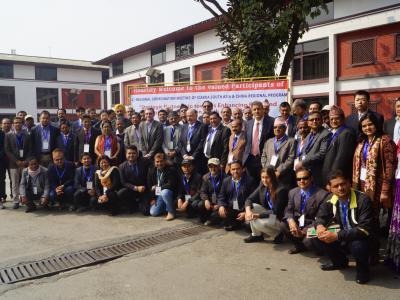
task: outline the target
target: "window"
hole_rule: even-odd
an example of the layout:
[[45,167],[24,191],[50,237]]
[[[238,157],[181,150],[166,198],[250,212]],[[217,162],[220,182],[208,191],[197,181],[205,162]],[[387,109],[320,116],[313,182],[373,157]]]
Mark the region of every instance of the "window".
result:
[[366,40],[361,40],[352,42],[352,55],[351,64],[354,65],[373,64],[375,61],[375,39],[364,39]]
[[293,76],[294,80],[311,80],[315,79],[328,78],[329,66],[329,51],[328,38],[304,43],[296,45],[295,50],[295,55],[293,63]]
[[174,73],[174,82],[190,82],[190,68],[183,68],[185,69],[175,70]]
[[47,109],[54,108],[58,108],[58,89],[54,88],[38,88],[36,89],[37,103],[37,108],[42,108]]
[[164,81],[165,83],[164,74],[162,73],[160,74],[156,77],[150,77],[150,83],[152,84],[163,83],[158,85],[163,86]]
[[201,73],[201,80],[206,81],[212,80],[213,78],[213,70],[203,70]]
[[113,63],[112,64],[112,76],[116,76],[122,74],[123,74],[123,61],[121,60]]
[[56,81],[57,79],[57,68],[55,67],[35,66],[35,76],[36,80],[52,81]]
[[0,63],[0,78],[13,78],[13,66],[12,64],[4,63]]
[[227,78],[227,67],[225,66],[223,67],[221,67],[221,79],[223,79]]
[[193,37],[190,37],[190,38],[176,42],[175,45],[175,54],[176,58],[178,58],[193,55],[194,51],[193,42]]
[[119,104],[120,102],[120,88],[119,84],[113,84],[115,85],[111,85],[111,93],[112,99],[111,97],[112,104]]
[[[319,9],[321,10],[321,14],[313,19],[311,16],[307,16],[306,20],[309,26],[320,24],[334,20],[334,1],[325,1],[328,11],[328,13],[323,9]],[[314,8],[311,10],[313,11],[316,9]]]
[[396,37],[396,58],[399,58],[400,60],[400,34],[397,34]]
[[105,84],[106,84],[108,79],[109,79],[109,71],[107,70],[103,71],[102,72],[102,83]]
[[158,65],[164,63],[166,60],[166,49],[165,44],[164,46],[156,49],[151,50],[151,65]]
[[92,93],[86,93],[85,98],[86,104],[89,105],[93,105],[95,101],[95,95]]
[[0,107],[3,108],[15,108],[15,87],[9,86],[0,86]]

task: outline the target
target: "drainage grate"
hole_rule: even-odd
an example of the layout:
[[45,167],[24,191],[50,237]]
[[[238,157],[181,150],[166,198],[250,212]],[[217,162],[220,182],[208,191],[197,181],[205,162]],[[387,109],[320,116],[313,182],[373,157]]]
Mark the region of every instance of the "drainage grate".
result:
[[125,255],[147,249],[158,245],[196,235],[211,229],[211,228],[200,225],[193,224],[188,226],[176,228],[176,227],[162,231],[155,232],[147,234],[121,242],[87,250],[78,251],[48,258],[37,261],[25,263],[21,263],[17,265],[0,269],[0,284],[9,284],[54,275],[59,273],[116,259]]

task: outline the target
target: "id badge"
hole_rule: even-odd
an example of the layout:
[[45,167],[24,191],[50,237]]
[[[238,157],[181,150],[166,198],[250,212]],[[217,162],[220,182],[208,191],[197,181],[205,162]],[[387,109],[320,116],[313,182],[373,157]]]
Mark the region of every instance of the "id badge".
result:
[[235,210],[239,210],[239,205],[237,200],[236,198],[233,202],[233,209]]
[[49,142],[44,140],[42,142],[42,150],[49,150]]
[[367,169],[363,167],[362,166],[360,173],[360,180],[365,181],[367,176]]
[[168,148],[169,150],[173,150],[174,149],[173,142],[168,142]]
[[269,214],[269,216],[267,220],[267,224],[271,226],[274,226],[276,222],[276,215],[274,214]]
[[306,159],[306,155],[303,155],[302,157],[302,161],[304,161]]
[[212,197],[212,203],[215,204],[217,203],[217,195],[214,193],[213,192],[211,199]]
[[295,167],[300,161],[299,158],[296,158],[294,162],[294,164],[293,169],[296,170]]
[[93,182],[92,181],[88,181],[87,180],[86,185],[87,190],[89,190],[93,189]]
[[191,196],[186,194],[185,197],[185,201],[189,201],[191,198]]
[[191,147],[189,142],[186,147],[187,152],[190,152],[191,151]]
[[161,186],[156,186],[155,193],[156,196],[160,196],[161,194]]
[[103,187],[103,194],[106,194],[107,190],[107,187]]
[[89,153],[90,152],[90,148],[89,144],[84,144],[83,152],[85,153]]
[[33,194],[36,195],[38,194],[38,188],[35,186],[33,186]]
[[233,160],[233,155],[231,152],[228,156],[228,164],[232,162]]
[[400,169],[397,169],[396,172],[396,179],[400,179]]
[[304,227],[305,221],[305,217],[306,216],[302,215],[301,216],[299,219],[299,227]]
[[278,159],[278,157],[279,156],[276,155],[272,156],[270,163],[270,165],[274,166],[275,167],[277,163]]
[[21,159],[24,155],[24,152],[21,148],[21,150],[19,150],[19,155]]
[[104,155],[109,157],[110,159],[111,155],[111,150],[105,150]]

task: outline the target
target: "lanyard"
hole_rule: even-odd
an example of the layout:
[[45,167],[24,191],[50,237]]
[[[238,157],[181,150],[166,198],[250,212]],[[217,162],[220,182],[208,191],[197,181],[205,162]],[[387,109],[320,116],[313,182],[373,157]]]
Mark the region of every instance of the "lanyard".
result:
[[235,183],[232,179],[232,189],[234,189],[236,197],[235,196],[236,200],[237,200],[239,196],[239,191],[241,183],[241,181],[240,179],[236,185],[236,189],[235,187]]
[[368,153],[371,145],[370,144],[368,139],[366,139],[366,140],[363,147],[363,161],[366,162]]
[[104,149],[105,151],[107,150],[111,150],[111,140],[110,136],[106,136],[105,139]]
[[221,181],[222,177],[222,172],[221,170],[221,175],[218,181],[216,182],[215,183],[214,177],[211,176],[211,172],[209,176],[210,178],[210,180],[213,186],[214,192],[216,195],[217,193],[217,189]]
[[63,136],[63,141],[65,148],[67,146],[68,142],[68,136],[64,135]]
[[42,139],[46,140],[44,141],[49,141],[49,129],[48,127],[44,128],[41,124],[41,127]]
[[132,170],[135,175],[136,176],[140,175],[139,174],[137,163],[133,164],[132,163],[131,168]]
[[172,126],[171,125],[170,132],[170,137],[171,143],[174,139],[174,136],[175,128]]
[[93,166],[90,166],[89,176],[87,176],[86,172],[86,168],[84,167],[82,167],[82,170],[84,177],[87,179],[85,180],[90,182],[92,177],[93,171]]
[[188,141],[190,141],[192,137],[195,126],[195,125],[190,126],[189,124],[188,135]]
[[276,136],[274,139],[274,146],[275,154],[277,154],[281,146],[287,139],[287,135],[284,135],[281,139],[277,140]]
[[306,206],[306,204],[309,198],[313,192],[314,188],[312,186],[306,194],[302,189],[301,192],[301,201],[300,208],[301,214],[303,214]]
[[84,134],[84,142],[85,144],[89,144],[89,141],[91,137],[91,130],[90,128],[88,132]]
[[157,185],[159,186],[161,185],[161,181],[163,176],[163,173],[157,169],[157,175],[156,173],[157,179]]
[[22,133],[18,134],[16,134],[16,141],[18,149],[23,149],[23,147],[24,137]]
[[297,156],[295,157],[300,157],[300,155],[302,150],[302,146],[301,139],[298,140],[297,149],[297,154],[296,152]]
[[66,170],[66,168],[64,165],[64,169],[61,173],[61,175],[59,171],[58,172],[58,167],[55,167],[57,175],[59,179],[60,185],[62,182],[62,177],[63,177]]
[[340,202],[341,207],[343,216],[342,215],[343,219],[342,219],[343,221],[343,225],[346,230],[347,228],[347,221],[348,215],[347,217],[348,205],[348,201],[344,202]]
[[232,147],[232,152],[234,150],[237,144],[239,137],[235,135],[233,140]]
[[265,193],[265,200],[268,204],[271,210],[273,210],[273,203],[271,199],[269,190],[267,189]]
[[210,141],[212,137],[215,133],[217,130],[217,128],[213,128],[215,129],[212,129],[207,138],[207,142],[211,142]]
[[186,177],[184,176],[182,176],[182,180],[186,193],[186,194],[190,195],[190,189],[188,181]]
[[315,134],[311,133],[310,133],[308,142],[306,146],[305,151],[307,153],[313,145],[314,137],[315,139]]
[[346,124],[345,126],[344,124],[343,126],[339,128],[331,138],[330,144],[331,143],[333,143],[343,130],[347,128]]

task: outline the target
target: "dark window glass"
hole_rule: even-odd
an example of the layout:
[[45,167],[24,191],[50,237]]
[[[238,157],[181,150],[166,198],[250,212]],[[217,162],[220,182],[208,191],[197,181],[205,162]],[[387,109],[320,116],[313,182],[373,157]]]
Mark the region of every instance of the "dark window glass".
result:
[[13,78],[13,64],[4,63],[0,63],[0,78]]
[[36,89],[37,103],[37,108],[45,108],[43,109],[52,108],[58,108],[58,89],[56,88],[38,88]]
[[0,86],[0,107],[3,108],[15,108],[15,87],[5,86]]
[[212,80],[213,78],[213,70],[204,70],[201,72],[201,76],[203,81]]
[[166,47],[164,46],[159,48],[151,50],[151,65],[158,65],[164,63],[166,60]]
[[106,83],[109,78],[109,71],[107,70],[103,71],[102,72],[102,83],[105,84],[106,84]]
[[150,83],[152,84],[154,84],[161,83],[158,85],[162,86],[165,81],[163,72],[162,74],[160,74],[156,77],[150,77]]
[[112,104],[119,104],[120,102],[120,88],[119,84],[115,84],[111,86],[112,100],[111,98]]
[[122,61],[118,61],[114,63],[112,63],[112,76],[116,76],[122,74],[123,74],[123,61],[121,60]]
[[176,58],[178,58],[193,55],[194,51],[193,41],[193,37],[190,38],[176,42],[175,47],[175,52]]
[[227,78],[227,73],[226,75],[227,71],[227,67],[221,67],[221,79],[223,79]]
[[35,69],[35,76],[36,80],[55,81],[57,80],[57,68],[53,67],[41,66],[36,66]]
[[190,68],[186,68],[182,69],[174,71],[174,82],[190,82]]
[[308,80],[317,79],[328,78],[329,74],[329,51],[328,38],[303,43],[296,45],[295,50],[295,56],[293,62],[293,80]]
[[94,94],[86,93],[85,98],[87,106],[88,105],[92,105],[95,101],[95,96]]
[[396,57],[399,58],[400,58],[400,34],[397,34],[396,37]]

